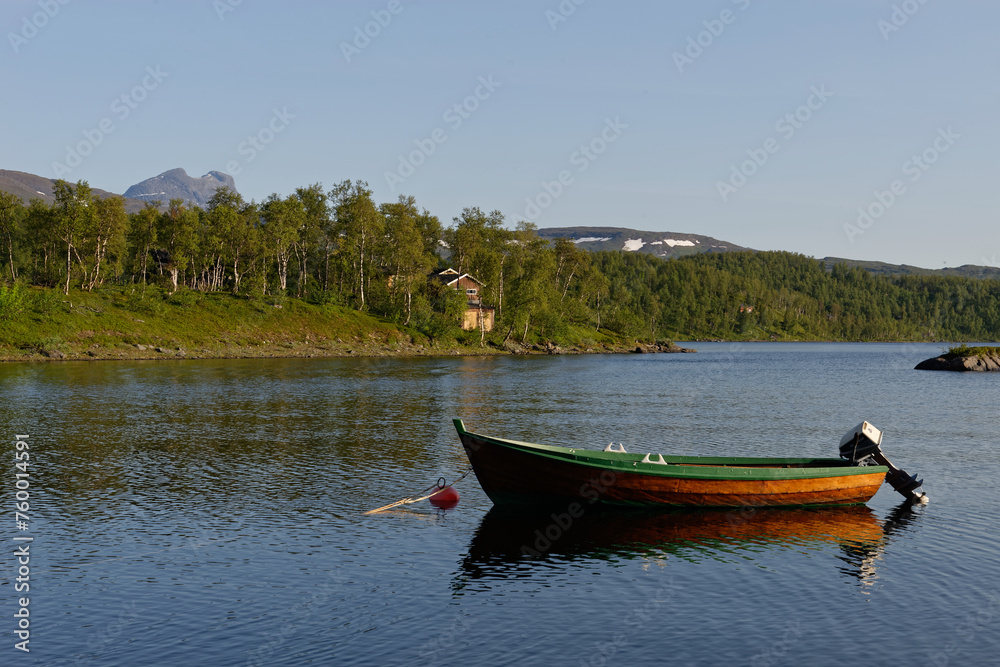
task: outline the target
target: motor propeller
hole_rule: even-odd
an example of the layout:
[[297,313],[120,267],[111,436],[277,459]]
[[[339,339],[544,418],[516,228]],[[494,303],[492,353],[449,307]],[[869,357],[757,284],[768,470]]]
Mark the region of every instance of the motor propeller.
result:
[[847,433],[842,439],[840,445],[840,456],[859,466],[876,464],[886,466],[889,470],[886,476],[886,481],[898,492],[910,501],[916,503],[927,503],[929,499],[926,493],[918,490],[922,485],[923,479],[917,479],[917,475],[910,475],[903,470],[893,465],[881,450],[882,431],[865,421]]

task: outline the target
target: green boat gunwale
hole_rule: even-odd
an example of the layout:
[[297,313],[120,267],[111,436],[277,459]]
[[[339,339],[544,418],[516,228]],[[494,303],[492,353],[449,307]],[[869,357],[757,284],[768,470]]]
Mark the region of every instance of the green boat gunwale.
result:
[[888,467],[879,465],[857,466],[846,460],[833,458],[780,458],[661,456],[667,464],[642,462],[645,453],[627,453],[560,447],[487,436],[467,431],[461,419],[454,419],[454,424],[460,435],[465,435],[503,447],[532,454],[540,457],[596,469],[633,472],[662,477],[723,480],[786,480],[824,478],[889,472]]

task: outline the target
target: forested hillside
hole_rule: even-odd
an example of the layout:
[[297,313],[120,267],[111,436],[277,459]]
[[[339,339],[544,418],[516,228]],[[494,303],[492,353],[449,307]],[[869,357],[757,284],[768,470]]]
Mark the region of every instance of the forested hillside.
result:
[[[26,206],[18,197],[0,192],[0,257],[4,267],[0,287],[0,322],[28,313],[46,290],[128,293],[129,302],[167,300],[198,309],[199,299],[177,300],[185,293],[211,293],[276,305],[290,299],[357,310],[434,339],[452,336],[487,344],[560,342],[602,332],[624,340],[688,339],[869,340],[994,340],[1000,337],[1000,281],[934,276],[874,276],[864,269],[835,265],[829,270],[822,261],[785,252],[711,253],[666,260],[647,254],[611,251],[588,253],[567,239],[542,240],[533,225],[522,223],[509,230],[502,214],[469,207],[447,227],[410,197],[379,205],[364,182],[344,181],[327,191],[317,184],[251,203],[226,188],[218,190],[204,209],[173,200],[162,213],[159,201],[128,215],[120,197],[96,198],[87,183],[56,183],[52,205],[36,199]],[[481,281],[483,302],[495,308],[496,326],[492,332],[461,333],[459,326],[467,299],[429,276],[448,265]]]
[[598,271],[613,285],[621,286],[611,297],[631,318],[633,330],[651,329],[659,335],[689,338],[828,340],[994,340],[1000,337],[1000,281],[938,276],[875,276],[864,269],[834,265],[829,271],[822,261],[786,252],[745,252],[701,255],[665,262],[639,254],[601,253],[594,257]]

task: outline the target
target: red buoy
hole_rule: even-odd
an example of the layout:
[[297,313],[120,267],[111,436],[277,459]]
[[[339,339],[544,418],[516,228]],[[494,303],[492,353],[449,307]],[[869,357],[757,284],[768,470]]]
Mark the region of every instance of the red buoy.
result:
[[442,509],[450,509],[456,506],[459,501],[459,494],[452,486],[442,486],[444,480],[441,480],[435,488],[437,489],[429,498],[430,503],[436,507]]

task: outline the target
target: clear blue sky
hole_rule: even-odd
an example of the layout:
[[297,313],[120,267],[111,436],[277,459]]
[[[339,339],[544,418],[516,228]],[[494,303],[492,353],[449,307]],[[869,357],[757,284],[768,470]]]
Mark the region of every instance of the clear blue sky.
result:
[[[258,200],[318,181],[326,187],[345,179],[366,180],[380,202],[408,194],[447,224],[468,205],[503,212],[510,223],[527,216],[540,227],[589,225],[704,234],[754,248],[879,260],[929,267],[1000,263],[996,195],[1000,69],[1000,2],[948,0],[629,2],[555,0],[494,2],[193,0],[6,0],[0,4],[3,141],[0,167],[75,180],[116,192],[173,167],[197,177],[213,169],[232,173],[243,196]],[[67,157],[67,147],[89,154]]]

